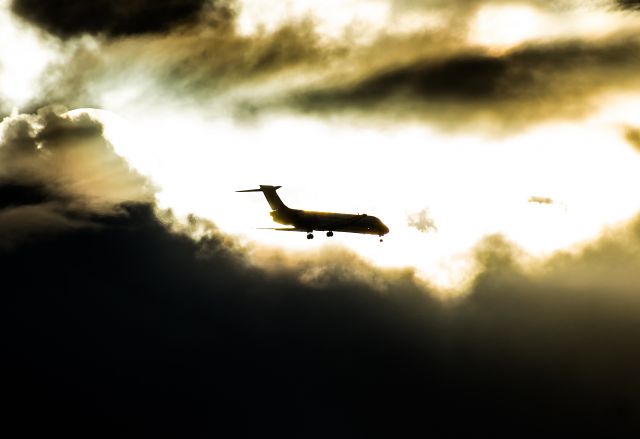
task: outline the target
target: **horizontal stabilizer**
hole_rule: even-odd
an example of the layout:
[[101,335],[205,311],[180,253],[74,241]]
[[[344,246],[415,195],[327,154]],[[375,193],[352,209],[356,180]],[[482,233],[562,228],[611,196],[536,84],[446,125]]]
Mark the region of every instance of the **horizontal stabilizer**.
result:
[[260,188],[256,189],[242,190],[235,191],[238,192],[263,192],[274,191],[282,187],[283,186],[281,186],[280,186],[260,185]]

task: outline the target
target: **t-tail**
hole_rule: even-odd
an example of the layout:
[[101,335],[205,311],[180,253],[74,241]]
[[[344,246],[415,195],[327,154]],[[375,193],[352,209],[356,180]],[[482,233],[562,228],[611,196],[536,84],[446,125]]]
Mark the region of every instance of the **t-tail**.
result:
[[280,210],[280,211],[289,209],[282,201],[276,192],[281,186],[260,185],[259,189],[241,190],[235,192],[262,192],[267,200],[272,210],[276,211]]

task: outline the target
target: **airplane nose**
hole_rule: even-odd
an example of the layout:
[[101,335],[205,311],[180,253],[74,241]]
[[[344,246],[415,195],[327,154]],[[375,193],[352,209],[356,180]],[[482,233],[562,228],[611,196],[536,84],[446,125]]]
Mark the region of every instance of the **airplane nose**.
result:
[[385,234],[389,233],[389,228],[385,225],[382,226],[383,234]]

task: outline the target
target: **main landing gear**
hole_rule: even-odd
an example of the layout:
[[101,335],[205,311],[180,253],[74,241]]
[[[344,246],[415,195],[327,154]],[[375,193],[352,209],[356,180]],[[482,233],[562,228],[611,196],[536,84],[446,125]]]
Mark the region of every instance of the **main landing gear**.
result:
[[[309,239],[309,240],[314,238],[314,236],[312,232],[308,232],[307,235],[307,239]],[[328,231],[326,234],[327,237],[331,237],[335,234],[331,231]]]

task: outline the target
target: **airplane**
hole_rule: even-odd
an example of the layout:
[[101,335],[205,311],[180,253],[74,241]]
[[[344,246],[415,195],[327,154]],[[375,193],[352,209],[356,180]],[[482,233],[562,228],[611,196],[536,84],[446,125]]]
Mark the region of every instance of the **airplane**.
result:
[[281,186],[260,185],[258,189],[241,190],[235,192],[262,192],[267,200],[272,210],[270,214],[274,221],[281,224],[293,226],[285,228],[268,228],[269,230],[307,232],[307,239],[314,239],[313,231],[325,231],[327,237],[332,237],[335,232],[345,232],[378,235],[382,243],[382,237],[389,232],[389,228],[377,217],[364,214],[349,214],[325,212],[315,212],[289,208],[282,201],[276,192]]

